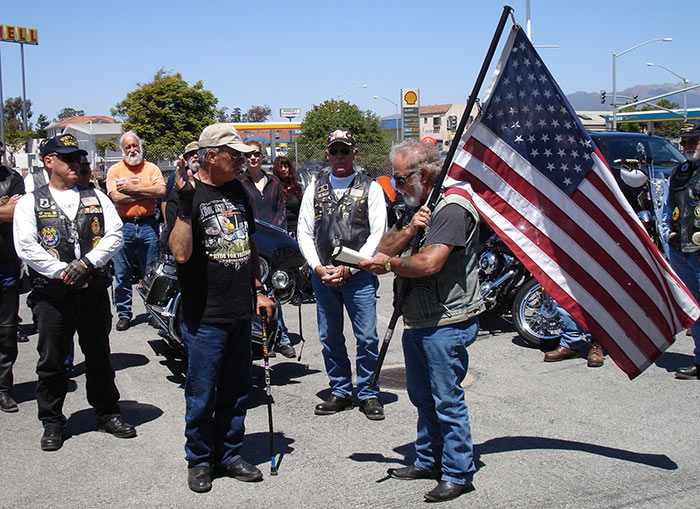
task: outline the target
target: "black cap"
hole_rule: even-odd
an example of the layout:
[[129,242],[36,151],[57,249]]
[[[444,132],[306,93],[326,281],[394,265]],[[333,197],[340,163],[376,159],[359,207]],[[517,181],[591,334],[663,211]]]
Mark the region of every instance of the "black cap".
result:
[[691,137],[700,136],[700,120],[687,120],[683,125],[680,130],[680,137]]
[[40,154],[42,158],[49,154],[54,153],[66,154],[78,152],[81,155],[87,155],[86,151],[79,148],[78,142],[75,137],[69,134],[63,134],[47,140],[40,146]]
[[349,130],[340,129],[336,129],[329,134],[327,138],[327,147],[329,147],[334,143],[341,143],[350,146],[354,147],[355,143],[353,135]]

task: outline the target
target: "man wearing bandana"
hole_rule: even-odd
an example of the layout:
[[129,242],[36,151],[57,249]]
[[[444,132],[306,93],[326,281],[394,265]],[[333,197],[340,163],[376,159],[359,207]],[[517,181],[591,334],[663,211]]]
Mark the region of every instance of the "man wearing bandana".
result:
[[77,185],[80,159],[87,152],[79,149],[77,140],[72,135],[62,135],[51,139],[42,146],[40,154],[49,173],[49,183],[22,197],[15,207],[13,226],[14,241],[17,255],[28,264],[34,301],[33,308],[39,330],[36,397],[39,411],[38,415],[44,427],[41,445],[43,451],[54,451],[62,448],[66,419],[62,412],[69,376],[64,366],[74,334],[78,332],[80,346],[85,358],[87,401],[95,410],[97,429],[120,438],[136,437],[136,430],[122,418],[118,404],[119,394],[114,380],[115,373],[109,362],[109,333],[111,329],[111,313],[108,291],[111,281],[106,266],[122,245],[121,222],[111,201],[100,191]]
[[[700,302],[700,127],[700,121],[692,120],[684,123],[681,129],[681,144],[684,154],[688,160],[675,168],[670,176],[667,206],[664,212],[664,224],[662,229],[669,232],[668,238],[670,261],[672,267],[691,292],[695,299]],[[678,369],[674,376],[678,379],[700,379],[700,322],[695,322],[690,328],[695,345],[692,365]]]

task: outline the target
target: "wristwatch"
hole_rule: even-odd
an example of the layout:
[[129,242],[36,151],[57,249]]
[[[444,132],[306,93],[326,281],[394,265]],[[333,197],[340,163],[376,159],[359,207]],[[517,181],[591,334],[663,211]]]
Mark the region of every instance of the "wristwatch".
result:
[[392,272],[391,263],[392,257],[389,257],[385,263],[384,267],[387,272]]

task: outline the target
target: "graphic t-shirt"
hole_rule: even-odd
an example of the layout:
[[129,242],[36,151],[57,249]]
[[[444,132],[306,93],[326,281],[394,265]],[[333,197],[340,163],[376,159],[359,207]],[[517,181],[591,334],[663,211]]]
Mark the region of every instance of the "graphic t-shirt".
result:
[[[254,216],[246,195],[239,181],[233,180],[219,187],[209,185],[197,180],[192,212],[193,244],[192,257],[183,264],[177,264],[178,275],[181,291],[183,318],[188,321],[213,324],[230,322],[231,320],[251,318],[253,311],[253,300],[251,246],[251,237],[255,230]],[[176,192],[171,192],[166,208],[168,225],[174,225],[176,220],[178,196]]]

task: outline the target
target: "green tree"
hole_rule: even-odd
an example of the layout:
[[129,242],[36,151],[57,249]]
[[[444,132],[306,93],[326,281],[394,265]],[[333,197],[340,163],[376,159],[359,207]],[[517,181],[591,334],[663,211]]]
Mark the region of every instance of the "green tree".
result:
[[379,117],[371,111],[362,111],[357,106],[344,101],[328,100],[314,107],[305,115],[300,127],[301,133],[288,153],[289,157],[293,160],[297,160],[300,164],[311,159],[322,161],[326,160],[324,152],[328,134],[335,129],[348,129],[353,133],[358,150],[358,155],[355,161],[356,165],[363,168],[373,177],[391,173],[391,164],[389,158],[391,144],[381,128]]
[[191,86],[183,79],[180,73],[169,73],[162,69],[155,74],[151,82],[143,84],[137,83],[138,88],[128,93],[125,99],[120,102],[110,112],[124,121],[124,131],[133,130],[144,140],[146,150],[150,152],[173,153],[180,152],[189,141],[197,139],[203,128],[217,120],[223,112],[215,107],[218,101],[212,92],[204,89],[202,81],[198,81]]
[[242,122],[263,122],[269,119],[272,115],[272,111],[268,104],[261,106],[252,106],[242,117]]
[[68,107],[66,107],[59,111],[56,118],[53,122],[56,122],[77,116],[84,116],[85,114],[84,110],[78,110]]
[[107,150],[115,150],[119,149],[119,145],[116,137],[111,137],[106,139],[101,139],[99,138],[95,140],[95,146],[96,152],[99,157],[104,158]]
[[[670,120],[653,123],[654,134],[668,138],[673,138],[678,136],[684,121],[680,120]],[[662,109],[675,109],[679,108],[679,104],[665,99],[661,99],[655,104],[644,104],[639,111],[636,107],[621,108],[620,112],[641,111],[650,111]],[[644,132],[647,125],[637,122],[619,124],[618,130],[626,132]]]
[[[20,96],[6,99],[4,106],[5,126],[6,131],[18,131],[23,129],[23,117],[22,106],[24,102]],[[26,100],[27,120],[27,129],[31,128],[29,121],[33,114],[31,110],[31,100]]]
[[33,136],[36,138],[46,138],[47,136],[46,128],[49,124],[49,120],[45,114],[41,113],[37,118],[34,134]]

